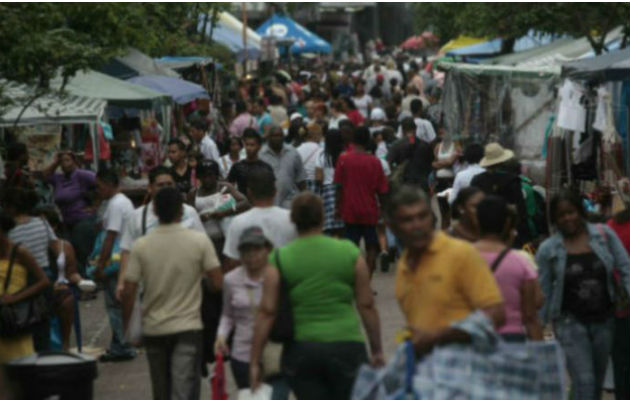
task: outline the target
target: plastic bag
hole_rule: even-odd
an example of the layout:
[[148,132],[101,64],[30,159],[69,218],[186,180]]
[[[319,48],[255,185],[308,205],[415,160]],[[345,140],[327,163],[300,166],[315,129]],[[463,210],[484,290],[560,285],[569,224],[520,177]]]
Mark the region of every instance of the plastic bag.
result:
[[139,294],[135,299],[133,310],[130,318],[129,323],[127,330],[125,334],[125,340],[129,343],[133,345],[138,346],[142,341],[142,307]]
[[228,397],[226,389],[226,380],[224,360],[223,355],[219,352],[216,356],[215,366],[213,374],[211,378],[211,387],[212,391],[211,400],[228,400]]
[[252,392],[249,388],[240,390],[238,394],[237,400],[272,400],[272,387],[266,384],[261,384],[261,385],[256,392]]

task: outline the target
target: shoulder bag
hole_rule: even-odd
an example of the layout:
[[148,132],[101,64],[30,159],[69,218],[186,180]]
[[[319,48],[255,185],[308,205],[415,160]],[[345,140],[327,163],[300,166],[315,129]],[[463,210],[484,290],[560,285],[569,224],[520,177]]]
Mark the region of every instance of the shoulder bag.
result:
[[[46,300],[41,293],[30,298],[14,304],[0,304],[0,337],[11,337],[31,333],[34,327],[48,318],[49,312]],[[3,295],[7,293],[10,283],[17,252],[18,244],[15,244],[11,250],[9,260],[6,277],[3,287]]]
[[278,297],[276,317],[270,333],[270,340],[277,343],[284,343],[293,341],[294,337],[294,325],[292,309],[289,296],[289,289],[288,284],[282,270],[279,254],[280,250],[276,248],[275,257],[275,261],[280,277],[280,283]]
[[497,257],[494,261],[491,266],[491,270],[493,274],[494,274],[507,254],[508,254],[511,249],[508,247],[502,251]]

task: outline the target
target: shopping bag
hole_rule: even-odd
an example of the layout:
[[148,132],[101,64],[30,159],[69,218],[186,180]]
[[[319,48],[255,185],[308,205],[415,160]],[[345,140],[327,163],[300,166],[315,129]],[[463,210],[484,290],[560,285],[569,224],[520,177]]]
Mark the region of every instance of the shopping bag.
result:
[[211,400],[228,400],[228,397],[226,387],[226,380],[224,360],[222,353],[218,353],[215,357],[215,367],[211,379]]
[[250,388],[239,390],[237,400],[271,400],[273,391],[271,386],[266,384],[263,384],[253,393]]
[[135,300],[132,313],[130,317],[129,324],[125,333],[125,338],[126,342],[131,344],[135,346],[139,346],[142,341],[142,307],[140,297],[138,294]]

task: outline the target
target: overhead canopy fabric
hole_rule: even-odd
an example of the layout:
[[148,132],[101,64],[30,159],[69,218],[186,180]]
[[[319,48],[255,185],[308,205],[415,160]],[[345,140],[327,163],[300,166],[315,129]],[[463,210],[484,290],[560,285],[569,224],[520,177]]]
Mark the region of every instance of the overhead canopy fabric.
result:
[[[503,39],[499,38],[458,48],[447,52],[447,56],[480,55],[490,55],[499,53],[501,50]],[[555,39],[553,35],[545,34],[542,35],[532,30],[525,35],[515,40],[513,51],[518,52],[538,47],[550,43]]]
[[[212,32],[212,40],[222,44],[230,49],[236,55],[238,60],[243,61],[246,55],[248,60],[258,59],[260,56],[260,46],[261,38],[256,32],[249,28],[246,28],[247,46],[245,47],[243,43],[243,24],[237,19],[227,12],[220,12],[218,15],[218,20],[214,28],[211,21],[206,24],[204,35],[209,36]],[[198,23],[198,30],[203,31],[205,15],[200,15]]]
[[99,70],[106,74],[123,80],[142,75],[161,75],[179,78],[179,74],[166,66],[160,65],[153,59],[147,55],[134,48],[129,48],[128,52],[123,56],[115,58]]
[[[108,105],[131,108],[152,108],[156,105],[171,103],[169,96],[151,89],[128,82],[91,70],[79,72],[69,80],[65,87],[66,91],[71,94],[77,96],[95,99],[102,99],[107,101]],[[62,83],[61,78],[56,78],[50,85],[59,88]]]
[[[331,47],[329,43],[290,18],[285,16],[275,14],[256,29],[261,36],[270,36],[279,39],[293,39],[294,41],[290,48],[291,54],[310,53],[323,53],[327,54],[331,52]],[[283,49],[280,49],[282,54]]]
[[[586,36],[578,39],[560,39],[543,46],[518,53],[502,56],[487,60],[486,62],[492,64],[500,64],[535,67],[536,66],[559,65],[583,56],[588,54],[592,49],[591,45]],[[605,42],[607,47],[617,42],[623,35],[623,28],[620,26],[607,34]]]
[[564,64],[562,68],[562,76],[575,80],[600,81],[630,80],[630,49],[627,48],[595,57],[577,60]]
[[200,98],[210,98],[207,92],[202,86],[182,79],[163,76],[151,75],[146,75],[129,79],[128,81],[135,84],[169,95],[177,104],[186,104],[193,100]]
[[212,57],[191,56],[187,57],[173,56],[167,56],[154,60],[159,64],[170,68],[175,70],[179,70],[189,68],[196,65],[200,65],[204,66],[212,64],[216,64],[215,63]]
[[35,94],[35,90],[24,85],[0,79],[0,83],[6,95],[14,101],[8,108],[0,109],[0,127],[14,126],[19,115],[18,126],[54,123],[59,124],[82,123],[92,123],[97,121],[103,114],[107,101],[100,99],[52,93],[39,97],[22,112],[25,106]]
[[448,42],[440,49],[439,54],[444,54],[450,51],[460,48],[487,41],[487,38],[477,38],[459,35],[456,39],[453,39]]

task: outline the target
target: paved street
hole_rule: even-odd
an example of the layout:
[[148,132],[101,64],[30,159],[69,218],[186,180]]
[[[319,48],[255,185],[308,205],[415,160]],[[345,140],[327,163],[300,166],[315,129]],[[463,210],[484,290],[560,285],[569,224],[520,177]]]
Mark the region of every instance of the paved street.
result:
[[[98,370],[99,375],[94,386],[95,400],[101,400],[111,399],[124,400],[151,399],[150,379],[146,359],[142,351],[140,356],[131,362],[119,363],[99,363]],[[386,274],[380,273],[374,276],[373,286],[377,293],[377,302],[381,320],[385,353],[388,357],[393,353],[396,347],[394,340],[395,334],[404,324],[403,319],[395,300],[393,292],[393,271]],[[85,352],[98,353],[106,347],[110,337],[110,333],[103,302],[102,295],[99,291],[99,297],[95,300],[81,303],[81,315],[83,326]],[[205,379],[202,386],[202,399],[209,399],[209,381]],[[233,394],[234,386],[230,385]]]

